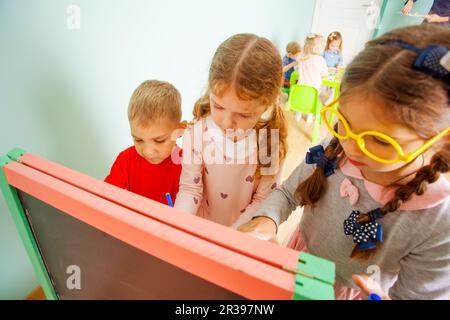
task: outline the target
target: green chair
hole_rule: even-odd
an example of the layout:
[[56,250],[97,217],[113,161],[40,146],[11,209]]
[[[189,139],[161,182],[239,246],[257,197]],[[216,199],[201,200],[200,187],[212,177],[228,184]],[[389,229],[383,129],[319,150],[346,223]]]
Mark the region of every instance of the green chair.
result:
[[299,77],[299,72],[298,70],[294,70],[291,74],[290,79],[290,86],[292,89],[292,86],[298,83]]
[[[332,100],[338,99],[340,97],[341,81],[343,76],[345,72],[345,68],[340,68],[335,75],[335,76],[334,80],[324,79],[323,78],[322,85],[325,87],[329,87],[334,88],[334,94]],[[334,118],[334,113],[331,113],[329,120],[330,123],[332,123]],[[335,110],[338,108],[338,104],[335,104],[334,108]]]
[[312,143],[316,143],[319,138],[319,132],[321,120],[320,112],[322,105],[319,100],[319,95],[318,90],[314,87],[306,85],[298,84],[294,84],[290,89],[290,93],[287,105],[289,110],[304,113],[310,114],[314,114],[314,122],[313,129],[311,137]]
[[[299,74],[298,70],[294,70],[291,74],[290,79],[290,87],[292,87],[292,85],[297,84],[297,83],[299,79]],[[290,92],[290,88],[287,88],[283,87],[282,90],[282,92],[287,93],[289,96]]]

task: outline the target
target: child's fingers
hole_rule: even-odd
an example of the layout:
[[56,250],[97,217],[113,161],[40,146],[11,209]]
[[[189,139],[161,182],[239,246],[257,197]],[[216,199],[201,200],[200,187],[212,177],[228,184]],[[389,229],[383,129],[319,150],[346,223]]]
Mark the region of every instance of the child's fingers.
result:
[[366,281],[367,276],[354,275],[353,274],[352,279],[357,286],[361,288],[362,293],[366,294],[366,295],[370,294],[370,291],[367,285],[367,279]]
[[250,232],[244,232],[249,235],[257,238],[261,240],[268,241],[273,243],[279,245],[279,243],[275,236],[271,235],[271,234],[254,231]]
[[272,219],[265,217],[257,217],[242,225],[238,227],[238,230],[244,232],[258,231],[259,232],[274,234],[276,233],[276,225]]
[[266,241],[270,241],[278,244],[276,237],[276,226],[274,222],[270,218],[262,217],[258,217],[238,227],[238,231],[246,233],[250,235]]
[[361,291],[360,298],[364,300],[368,300],[368,298],[369,294],[373,292],[368,286],[367,281],[368,283],[368,278],[367,276],[353,275],[352,278],[355,283],[359,288],[360,286]]
[[273,238],[272,235],[265,233],[254,231],[250,232],[246,232],[246,234],[250,235],[262,240],[268,241],[272,241]]
[[278,241],[276,237],[277,236],[273,236],[268,240],[271,242],[278,245],[281,245],[280,241],[279,243]]
[[352,275],[352,278],[354,282],[357,286],[361,288],[361,296],[363,299],[367,299],[370,294],[374,293],[378,295],[384,299],[389,299],[389,298],[384,292],[378,283],[377,283],[367,276],[365,275]]
[[256,228],[258,224],[253,220],[250,221],[244,224],[239,226],[237,229],[238,231],[245,232],[253,232]]

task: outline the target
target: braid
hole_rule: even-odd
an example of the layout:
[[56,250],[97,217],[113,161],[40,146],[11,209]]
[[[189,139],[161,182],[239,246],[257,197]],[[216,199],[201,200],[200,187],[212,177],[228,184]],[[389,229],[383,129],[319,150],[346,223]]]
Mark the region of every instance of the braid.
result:
[[[295,197],[300,204],[300,206],[311,205],[315,204],[320,198],[323,192],[325,191],[327,183],[323,168],[317,167],[311,176],[299,184],[295,192]],[[334,137],[329,144],[325,149],[325,155],[328,159],[332,159],[336,157],[341,154],[343,150],[340,144],[338,139]]]
[[[433,183],[438,180],[441,174],[449,171],[450,161],[450,142],[446,142],[438,152],[434,154],[429,164],[421,168],[416,174],[415,178],[409,182],[404,186],[399,187],[396,191],[393,199],[384,205],[381,209],[384,216],[399,209],[402,204],[411,199],[414,194],[420,196],[424,194],[427,188],[427,185]],[[377,249],[360,251],[356,246],[351,255],[352,258],[361,260],[365,260],[372,256]],[[359,223],[365,223],[371,221],[368,212],[360,215],[357,219]]]

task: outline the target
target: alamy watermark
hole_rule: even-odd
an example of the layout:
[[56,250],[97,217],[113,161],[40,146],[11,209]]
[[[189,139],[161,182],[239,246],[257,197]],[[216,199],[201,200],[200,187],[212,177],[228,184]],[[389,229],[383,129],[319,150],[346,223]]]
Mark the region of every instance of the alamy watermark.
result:
[[66,26],[68,30],[80,30],[81,28],[81,9],[79,6],[71,4],[66,9],[67,18],[66,16]]
[[[239,129],[230,129],[223,131],[219,129],[211,128],[205,130],[200,121],[184,132],[183,141],[183,157],[173,152],[171,158],[173,163],[178,164],[198,165],[205,164],[210,165],[215,164],[228,165],[252,164],[261,166],[260,171],[261,175],[275,175],[279,168],[280,133],[278,129],[251,129],[247,130]],[[171,134],[171,140],[175,142],[181,133],[177,130]]]
[[81,270],[79,266],[75,265],[69,265],[66,270],[66,274],[70,275],[67,277],[66,284],[67,289],[72,290],[81,290]]

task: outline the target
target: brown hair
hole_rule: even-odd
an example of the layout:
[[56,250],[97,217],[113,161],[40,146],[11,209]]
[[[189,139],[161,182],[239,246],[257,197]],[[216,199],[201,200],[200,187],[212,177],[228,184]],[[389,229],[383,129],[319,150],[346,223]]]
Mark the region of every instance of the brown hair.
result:
[[301,46],[298,42],[294,41],[293,42],[289,42],[286,47],[286,52],[291,54],[294,55],[301,52]]
[[[193,113],[195,121],[210,114],[210,104],[209,95],[210,91],[219,96],[232,87],[240,100],[256,100],[268,108],[273,107],[272,116],[267,120],[260,119],[255,128],[259,138],[260,130],[267,129],[267,144],[269,148],[267,155],[271,157],[271,130],[279,129],[278,164],[282,163],[287,152],[286,138],[287,134],[287,128],[283,111],[279,101],[283,76],[281,57],[276,47],[268,39],[251,34],[236,34],[226,40],[219,46],[214,55],[209,72],[208,86],[205,94],[195,104]],[[255,176],[259,177],[261,167],[270,167],[272,163],[261,164],[258,158],[258,166]],[[260,146],[258,138],[258,151]]]
[[131,97],[128,108],[128,117],[130,122],[135,120],[142,125],[146,125],[151,121],[167,118],[177,122],[181,122],[181,96],[178,90],[171,84],[165,81],[151,80],[147,80],[136,88]]
[[327,50],[331,49],[329,47],[332,41],[336,41],[334,40],[340,41],[339,50],[341,52],[342,52],[343,42],[342,36],[340,32],[335,31],[335,32],[330,33],[327,38],[326,46],[326,50]]
[[[395,30],[367,43],[365,49],[357,55],[347,69],[342,81],[342,90],[341,101],[348,99],[358,93],[364,92],[374,94],[382,101],[387,113],[395,122],[411,128],[423,139],[428,139],[448,127],[450,122],[449,83],[411,68],[418,54],[394,45],[384,44],[388,41],[399,40],[422,48],[432,45],[441,45],[450,48],[450,29],[428,24],[421,25],[402,28]],[[414,195],[420,196],[426,191],[427,185],[437,181],[441,173],[449,172],[450,158],[450,136],[446,135],[437,143],[433,147],[434,153],[429,164],[422,167],[411,181],[398,187],[395,192],[394,197],[381,208],[383,216],[398,210],[400,206]],[[323,169],[317,168],[311,176],[300,184],[295,194],[300,200],[300,205],[312,205],[318,201],[326,186],[327,181],[323,173]],[[330,157],[337,157],[342,155],[342,149],[338,139],[334,138],[326,149],[326,155]],[[356,246],[351,255],[352,258],[364,260],[368,259],[376,250],[359,251]],[[359,216],[358,220],[361,224],[370,220],[366,212]]]

